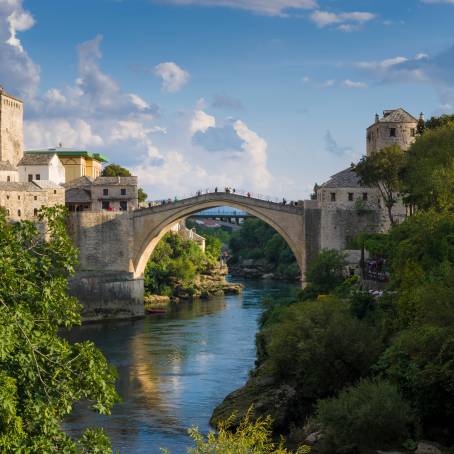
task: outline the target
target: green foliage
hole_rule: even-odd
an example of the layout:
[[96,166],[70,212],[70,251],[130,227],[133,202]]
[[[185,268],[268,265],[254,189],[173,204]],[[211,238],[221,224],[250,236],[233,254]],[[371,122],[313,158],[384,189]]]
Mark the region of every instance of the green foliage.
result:
[[144,276],[145,284],[145,289],[149,294],[154,294],[171,296],[177,283],[189,288],[197,274],[206,272],[214,266],[219,255],[215,258],[210,255],[217,250],[218,242],[211,243],[209,254],[204,254],[200,248],[195,242],[182,239],[179,235],[168,233],[164,237],[157,245],[147,265]]
[[77,252],[66,233],[65,222],[66,211],[62,208],[50,208],[41,210],[40,219],[46,228],[47,242],[32,222],[9,223],[0,213],[0,327],[0,451],[5,453],[28,452],[58,453],[63,452],[111,452],[109,441],[101,431],[87,430],[79,440],[73,440],[61,430],[62,419],[71,412],[74,402],[87,399],[98,413],[108,414],[112,406],[118,399],[114,386],[116,374],[99,350],[90,342],[71,344],[58,335],[59,330],[80,323],[80,305],[67,294],[68,278],[74,271],[77,260]]
[[141,188],[139,188],[138,191],[138,199],[139,203],[142,203],[146,201],[148,197],[148,194]]
[[351,447],[353,452],[355,447],[359,447],[361,453],[366,449],[381,449],[400,446],[408,437],[413,418],[409,405],[403,400],[397,387],[385,381],[362,380],[356,385],[341,391],[337,397],[321,400],[317,404],[315,419],[321,427],[325,436],[322,453],[331,454],[337,452],[339,448]]
[[240,258],[247,259],[261,260],[268,264],[271,272],[277,272],[289,279],[296,279],[300,273],[295,257],[283,237],[270,226],[262,220],[253,218],[247,218],[243,224],[241,229],[233,233],[229,243],[229,247],[232,253],[232,262],[236,263]]
[[302,299],[310,299],[315,297],[320,294],[328,293],[332,291],[340,284],[344,281],[344,269],[346,265],[345,257],[343,253],[335,250],[323,250],[315,260],[313,260],[305,274],[306,279],[309,284],[307,288],[303,290]]
[[438,117],[432,117],[428,120],[425,123],[425,129],[428,130],[435,129],[448,126],[449,127],[454,127],[454,115],[451,115],[445,114]]
[[[200,433],[196,427],[189,430],[189,433],[196,447],[187,449],[188,454],[288,454],[292,454],[284,446],[282,440],[279,444],[273,441],[272,432],[272,421],[270,417],[260,418],[254,421],[252,419],[252,409],[250,409],[237,428],[232,427],[233,417],[224,422],[219,425],[217,433],[211,432],[206,436]],[[295,454],[304,454],[303,448]]]
[[354,249],[358,250],[362,249],[363,245],[365,250],[369,252],[370,256],[373,258],[383,258],[388,256],[389,248],[389,238],[388,234],[374,233],[361,233],[347,243],[347,249]]
[[266,328],[263,333],[266,339],[267,366],[275,377],[287,381],[296,382],[298,391],[303,398],[313,400],[331,395],[354,382],[359,378],[368,374],[384,348],[379,331],[368,323],[357,319],[349,311],[348,305],[334,299],[324,301],[298,303],[283,309],[279,321]]
[[131,176],[131,174],[129,170],[117,164],[110,164],[104,168],[102,172],[102,176],[109,177],[127,177]]
[[454,208],[454,126],[445,126],[426,131],[410,148],[407,153],[407,161],[402,176],[404,190],[407,194],[406,198],[407,202],[425,210],[432,209],[441,210]]
[[377,187],[380,192],[387,210],[391,224],[394,224],[394,219],[392,209],[397,202],[395,194],[401,191],[401,182],[400,175],[405,164],[405,152],[397,145],[392,145],[370,155],[364,156],[354,168],[355,171],[359,176],[363,184],[370,187]]
[[454,419],[454,390],[453,386],[454,370],[454,327],[445,328],[426,325],[409,329],[401,332],[393,341],[391,345],[383,355],[377,367],[388,379],[397,384],[406,398],[412,403],[426,430],[435,427],[441,428]]

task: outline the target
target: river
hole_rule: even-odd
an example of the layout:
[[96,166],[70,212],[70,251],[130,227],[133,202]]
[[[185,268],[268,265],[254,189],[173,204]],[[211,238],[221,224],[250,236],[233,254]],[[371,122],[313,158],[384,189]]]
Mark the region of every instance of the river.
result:
[[294,287],[288,284],[273,282],[247,281],[242,295],[230,295],[199,302],[174,304],[166,315],[150,316],[140,320],[97,323],[74,328],[67,337],[72,341],[93,340],[119,372],[117,387],[123,401],[115,406],[111,416],[100,416],[89,410],[86,405],[79,404],[65,422],[65,430],[72,435],[79,434],[82,428],[89,426],[102,426],[111,438],[114,450],[130,454],[159,454],[161,447],[169,449],[172,454],[185,454],[187,447],[192,445],[187,433],[188,427],[197,426],[204,434],[210,430],[208,422],[214,408],[229,393],[244,384],[255,360],[255,338],[258,320],[263,309],[262,300],[265,296],[278,297],[288,295]]

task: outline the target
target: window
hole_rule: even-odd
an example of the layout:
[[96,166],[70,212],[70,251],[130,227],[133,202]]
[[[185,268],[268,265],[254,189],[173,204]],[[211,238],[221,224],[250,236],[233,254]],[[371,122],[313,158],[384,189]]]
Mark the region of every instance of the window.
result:
[[110,202],[108,201],[102,201],[102,209],[105,210],[109,210],[110,208]]
[[9,176],[7,176],[7,182],[10,182],[11,181],[11,177]]
[[336,201],[336,193],[330,193],[331,201],[334,202]]
[[390,128],[390,137],[396,137],[396,128]]
[[36,201],[37,200],[37,196],[34,196],[34,200]]
[[36,174],[35,177],[36,180],[40,180],[40,174]]
[[354,194],[352,193],[348,193],[348,199],[349,201],[353,201],[354,199]]
[[104,190],[103,188],[103,194],[104,196],[108,196],[109,194],[109,190],[105,188]]
[[364,193],[363,194],[363,198],[362,196],[363,201],[367,201],[368,199],[368,193],[366,192]]
[[19,194],[18,196],[18,200],[22,199],[21,198]]
[[38,210],[36,207],[34,210],[34,215],[35,217],[38,216]]
[[20,208],[17,212],[19,218],[20,216],[21,218],[21,212]]
[[28,180],[30,183],[33,179],[33,175],[32,174],[28,174]]
[[8,194],[6,197],[8,201],[10,197],[10,196]]
[[416,130],[415,128],[411,128],[410,131],[411,137],[415,137],[416,135]]
[[54,194],[57,194],[57,190],[54,190]]
[[369,143],[371,140],[371,134],[370,131],[367,135],[367,139]]
[[121,195],[124,196],[126,195],[126,189],[125,188],[121,188]]
[[127,211],[127,201],[120,201],[120,211]]

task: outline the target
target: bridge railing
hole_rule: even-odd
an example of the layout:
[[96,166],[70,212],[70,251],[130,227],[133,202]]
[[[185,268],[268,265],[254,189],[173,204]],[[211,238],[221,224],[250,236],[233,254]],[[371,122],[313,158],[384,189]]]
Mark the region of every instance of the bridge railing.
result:
[[229,194],[233,195],[237,195],[267,202],[274,203],[293,205],[295,202],[286,200],[285,198],[280,198],[250,191],[242,190],[244,189],[228,188],[205,188],[191,193],[187,193],[179,196],[175,196],[172,198],[165,199],[149,202],[149,206],[156,206],[163,205],[168,203],[172,203],[199,196],[217,193]]

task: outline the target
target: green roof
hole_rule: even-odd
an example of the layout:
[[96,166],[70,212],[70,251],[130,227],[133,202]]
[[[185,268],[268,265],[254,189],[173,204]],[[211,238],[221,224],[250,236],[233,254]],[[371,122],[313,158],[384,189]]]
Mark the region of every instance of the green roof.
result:
[[108,158],[104,155],[97,153],[90,152],[86,150],[83,150],[67,148],[55,147],[55,148],[28,150],[25,151],[26,154],[55,154],[55,153],[59,156],[80,156],[87,157],[91,158],[100,162],[108,162]]

